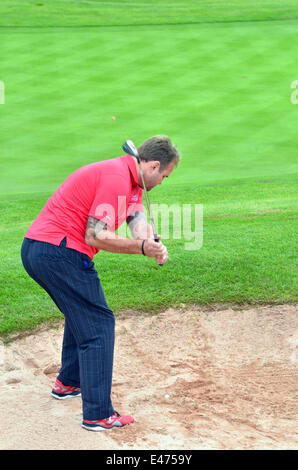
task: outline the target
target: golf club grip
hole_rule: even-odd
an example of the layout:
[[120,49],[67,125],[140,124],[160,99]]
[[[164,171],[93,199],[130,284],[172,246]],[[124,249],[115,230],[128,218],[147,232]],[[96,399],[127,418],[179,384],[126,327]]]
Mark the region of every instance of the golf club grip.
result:
[[[155,233],[154,236],[154,241],[157,243],[159,243],[159,240],[157,235]],[[159,266],[163,266],[163,264],[159,264]]]

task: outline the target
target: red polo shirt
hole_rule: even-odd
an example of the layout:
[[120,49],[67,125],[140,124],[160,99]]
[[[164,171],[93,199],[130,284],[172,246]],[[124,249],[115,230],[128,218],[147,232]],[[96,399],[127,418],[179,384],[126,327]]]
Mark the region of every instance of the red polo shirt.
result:
[[64,237],[67,237],[67,247],[86,254],[92,259],[99,250],[85,243],[85,233],[89,215],[105,222],[111,231],[115,231],[126,219],[129,214],[136,209],[145,213],[142,201],[142,190],[138,185],[137,171],[133,157],[128,154],[117,158],[90,164],[79,169],[70,175],[49,199],[39,215],[32,224],[24,237],[46,242],[59,246]]

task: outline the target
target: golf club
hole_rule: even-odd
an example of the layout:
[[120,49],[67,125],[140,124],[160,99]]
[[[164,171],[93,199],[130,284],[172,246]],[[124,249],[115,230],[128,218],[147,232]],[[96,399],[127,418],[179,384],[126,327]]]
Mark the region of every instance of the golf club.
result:
[[[145,183],[143,173],[140,162],[140,158],[137,150],[132,140],[127,140],[123,145],[122,147],[124,151],[133,156],[137,158],[138,164],[139,169],[145,194],[151,225],[153,231],[154,241],[158,243],[159,241],[156,230],[152,212]],[[162,266],[162,264],[159,265]]]

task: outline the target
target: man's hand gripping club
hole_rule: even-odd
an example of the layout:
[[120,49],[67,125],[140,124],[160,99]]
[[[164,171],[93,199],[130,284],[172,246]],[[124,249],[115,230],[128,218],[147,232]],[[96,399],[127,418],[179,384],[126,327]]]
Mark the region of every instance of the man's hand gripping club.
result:
[[150,238],[146,239],[143,246],[144,254],[149,257],[157,259],[156,260],[157,264],[161,265],[165,264],[168,259],[168,252],[166,246],[160,241],[161,237],[159,236],[158,235],[159,243],[156,243],[154,239]]

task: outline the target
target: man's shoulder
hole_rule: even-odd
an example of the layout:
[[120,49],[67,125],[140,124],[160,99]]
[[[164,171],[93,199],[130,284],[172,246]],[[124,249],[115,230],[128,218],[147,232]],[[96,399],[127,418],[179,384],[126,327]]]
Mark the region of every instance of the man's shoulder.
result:
[[126,176],[128,172],[128,166],[126,162],[125,157],[122,156],[114,158],[103,160],[88,164],[78,169],[78,171],[89,172],[96,170],[100,173],[105,173],[116,174]]
[[125,157],[117,157],[108,160],[104,160],[88,164],[80,168],[69,177],[69,183],[75,183],[78,185],[88,186],[90,190],[93,189],[97,191],[103,188],[108,188],[109,190],[113,190],[117,192],[128,192],[131,186],[130,170]]

